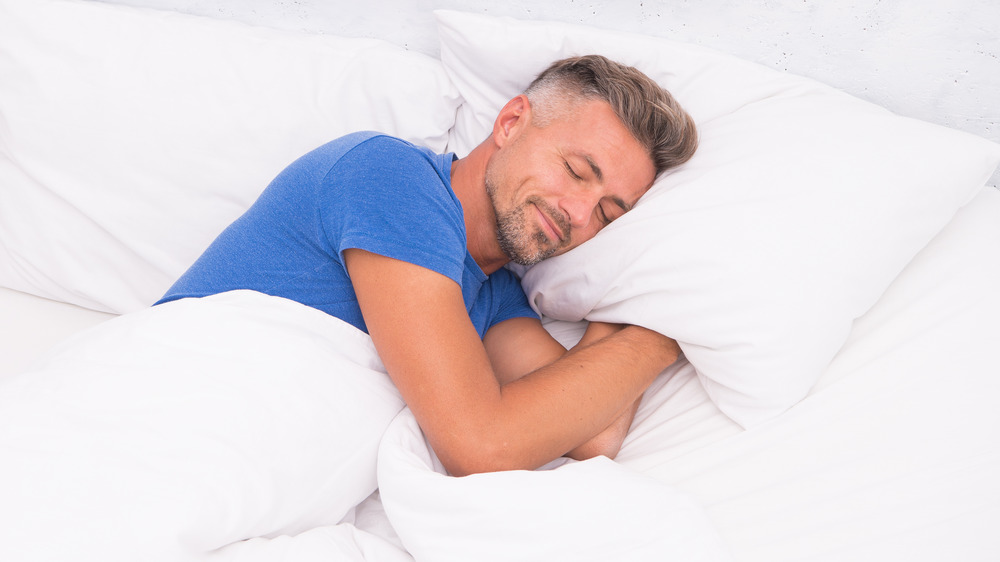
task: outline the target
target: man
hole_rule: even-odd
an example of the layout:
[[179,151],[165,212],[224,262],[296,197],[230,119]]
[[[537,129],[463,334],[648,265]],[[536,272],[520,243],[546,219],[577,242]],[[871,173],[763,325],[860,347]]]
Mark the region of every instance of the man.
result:
[[532,469],[566,453],[577,458],[617,454],[639,398],[655,376],[678,357],[675,341],[640,327],[592,324],[579,345],[569,352],[548,335],[528,305],[515,277],[502,266],[512,261],[526,266],[579,245],[632,207],[661,171],[689,159],[696,145],[694,124],[667,92],[638,71],[595,55],[556,62],[498,113],[491,136],[463,159],[454,160],[377,133],[357,133],[332,142],[301,158],[280,174],[245,215],[231,225],[160,302],[247,288],[292,299],[333,314],[369,333],[384,365],[444,466],[454,475],[509,469]]

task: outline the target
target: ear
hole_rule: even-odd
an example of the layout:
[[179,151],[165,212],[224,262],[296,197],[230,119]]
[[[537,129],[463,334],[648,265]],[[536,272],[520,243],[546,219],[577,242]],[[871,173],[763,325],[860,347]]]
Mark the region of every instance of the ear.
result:
[[517,136],[530,121],[531,117],[531,109],[529,99],[522,94],[511,99],[499,112],[495,121],[492,134],[493,140],[497,147],[502,147],[513,138]]

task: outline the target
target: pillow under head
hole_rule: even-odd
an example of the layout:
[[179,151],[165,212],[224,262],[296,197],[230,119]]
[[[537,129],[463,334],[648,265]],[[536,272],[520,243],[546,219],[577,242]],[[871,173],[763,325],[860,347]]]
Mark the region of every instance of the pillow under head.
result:
[[462,155],[488,136],[496,111],[554,60],[593,52],[638,68],[669,90],[698,123],[701,144],[691,161],[662,176],[634,209],[572,252],[542,262],[524,273],[523,284],[533,306],[543,315],[564,320],[586,319],[643,325],[677,339],[713,400],[723,412],[745,427],[760,423],[784,411],[806,395],[847,338],[853,320],[869,309],[912,257],[979,191],[1000,161],[1000,146],[985,139],[895,114],[813,80],[784,73],[697,45],[576,25],[438,11],[443,63],[464,99],[450,143]]

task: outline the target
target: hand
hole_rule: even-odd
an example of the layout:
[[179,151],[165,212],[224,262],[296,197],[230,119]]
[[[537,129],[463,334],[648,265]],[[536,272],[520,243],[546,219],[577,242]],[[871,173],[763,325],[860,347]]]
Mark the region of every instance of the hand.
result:
[[682,351],[675,340],[659,333],[639,326],[600,322],[590,322],[583,336],[575,347],[580,348],[594,343],[614,334],[627,330],[629,337],[638,338],[643,342],[649,342],[642,345],[649,345],[650,351],[657,350],[664,354],[664,368],[675,361]]
[[629,337],[636,338],[644,347],[649,353],[654,353],[659,352],[664,362],[663,367],[665,368],[677,360],[681,353],[679,345],[674,339],[649,329],[633,325],[629,325],[621,330],[629,332]]

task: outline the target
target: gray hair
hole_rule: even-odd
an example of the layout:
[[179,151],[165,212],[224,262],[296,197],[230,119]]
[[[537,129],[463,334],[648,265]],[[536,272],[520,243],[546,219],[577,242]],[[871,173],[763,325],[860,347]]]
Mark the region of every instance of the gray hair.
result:
[[647,151],[655,167],[657,174],[686,162],[694,153],[698,144],[697,130],[694,122],[669,92],[636,68],[618,63],[599,55],[589,55],[558,60],[537,76],[524,92],[532,106],[535,123],[543,127],[580,101],[601,100],[609,103],[616,115],[633,136]]

